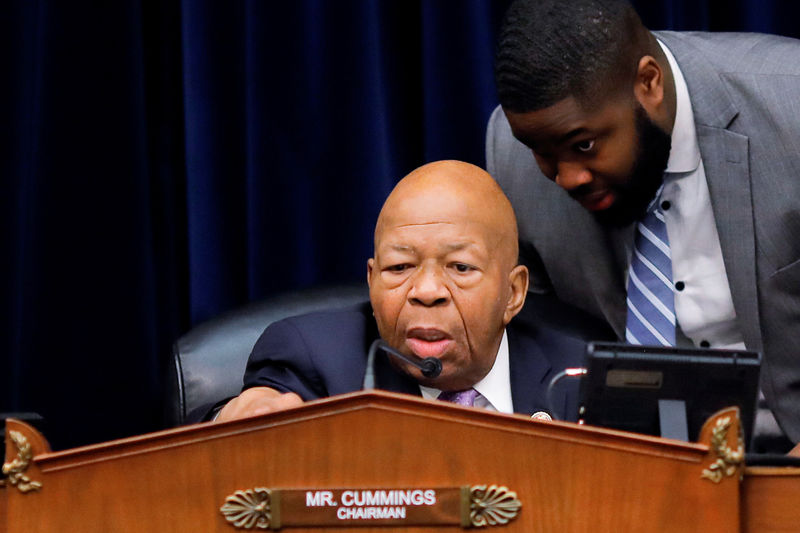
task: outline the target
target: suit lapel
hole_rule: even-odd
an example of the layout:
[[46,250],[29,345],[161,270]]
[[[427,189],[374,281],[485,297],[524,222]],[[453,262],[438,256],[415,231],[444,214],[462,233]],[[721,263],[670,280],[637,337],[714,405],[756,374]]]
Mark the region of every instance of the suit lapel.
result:
[[695,116],[697,135],[725,266],[740,329],[748,348],[760,350],[762,344],[757,299],[754,225],[749,160],[749,142],[747,137],[728,129],[738,115],[738,109],[728,93],[725,80],[704,58],[702,54],[682,39],[680,34],[666,33],[659,35],[676,57],[687,84]]
[[[633,239],[633,227],[610,230],[598,224],[593,215],[576,202],[569,200],[565,203],[563,190],[549,180],[543,187],[547,187],[549,197],[541,198],[548,221],[557,221],[556,227],[560,229],[549,234],[540,233],[535,236],[537,247],[543,250],[548,268],[556,272],[570,272],[573,276],[554,276],[555,292],[565,302],[578,307],[606,320],[611,326],[619,338],[624,338],[626,314],[626,303],[625,274]],[[565,246],[565,239],[569,240],[571,246]],[[576,276],[581,282],[575,282]]]
[[551,364],[539,345],[533,338],[521,334],[512,327],[508,327],[510,381],[514,413],[530,415],[538,411],[549,411],[546,399],[546,380],[549,376],[551,369]]
[[747,137],[722,129],[698,125],[698,138],[704,165],[724,262],[739,326],[747,346],[752,349],[761,349],[760,323],[757,308],[757,298],[755,262],[755,247],[751,187],[748,160],[748,141]]
[[606,317],[620,340],[624,339],[627,319],[627,291],[625,285],[625,277],[622,273],[627,273],[628,265],[632,251],[636,224],[631,224],[629,226],[611,231],[611,243],[615,251],[616,271],[620,273],[620,280],[610,284],[607,295],[598,301],[604,302]]

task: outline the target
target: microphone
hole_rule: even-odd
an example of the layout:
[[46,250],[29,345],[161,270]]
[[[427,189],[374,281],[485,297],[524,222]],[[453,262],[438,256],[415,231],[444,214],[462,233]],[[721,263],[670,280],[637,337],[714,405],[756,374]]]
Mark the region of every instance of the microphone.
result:
[[[546,399],[552,418],[561,419],[557,413],[559,412],[555,407],[552,394],[556,384],[566,377],[582,377],[588,373],[588,368],[578,367],[576,368],[566,368],[556,374],[550,381],[546,391]],[[536,413],[533,418],[540,413]]]
[[420,358],[416,356],[408,356],[389,346],[386,342],[379,338],[372,343],[368,352],[365,376],[362,385],[363,389],[375,389],[374,364],[375,353],[380,350],[397,358],[419,369],[423,375],[428,378],[434,378],[439,376],[442,370],[442,364],[440,360],[435,357]]

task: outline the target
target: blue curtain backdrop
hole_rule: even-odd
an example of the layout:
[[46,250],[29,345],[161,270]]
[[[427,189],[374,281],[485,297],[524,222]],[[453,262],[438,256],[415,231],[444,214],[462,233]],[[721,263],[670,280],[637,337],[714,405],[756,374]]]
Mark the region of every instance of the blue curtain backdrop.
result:
[[[282,291],[318,284],[363,279],[371,250],[372,228],[383,198],[402,175],[430,159],[457,158],[483,165],[483,129],[495,101],[492,68],[493,41],[506,1],[440,1],[298,0],[286,1],[118,0],[113,2],[6,0],[0,6],[0,123],[2,286],[3,325],[0,346],[0,411],[38,411],[46,417],[51,444],[61,448],[154,430],[161,426],[162,373],[173,340],[196,323],[241,304]],[[670,1],[635,1],[650,28],[757,31],[800,37],[797,2],[776,0]]]

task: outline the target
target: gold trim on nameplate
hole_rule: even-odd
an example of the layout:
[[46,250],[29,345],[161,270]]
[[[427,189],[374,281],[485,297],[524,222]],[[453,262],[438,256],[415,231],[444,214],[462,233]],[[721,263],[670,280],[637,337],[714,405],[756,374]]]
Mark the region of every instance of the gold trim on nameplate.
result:
[[40,490],[42,486],[41,482],[33,481],[24,474],[28,467],[32,458],[31,446],[27,439],[22,433],[13,430],[8,433],[10,438],[17,450],[17,457],[13,460],[2,465],[2,473],[7,476],[8,481],[12,486],[16,486],[21,493],[26,493]]
[[728,434],[732,421],[730,417],[725,417],[717,420],[715,426],[712,431],[711,443],[711,447],[718,459],[702,472],[701,479],[707,479],[715,483],[719,483],[723,478],[733,476],[744,460],[744,448],[743,435],[740,426],[737,449],[733,450],[727,444],[728,438]]
[[516,517],[521,507],[521,503],[517,497],[516,493],[503,486],[491,485],[481,485],[471,487],[470,516],[470,526],[475,527],[480,527],[500,525],[505,525]]
[[227,497],[220,511],[233,527],[241,529],[275,529],[297,527],[408,526],[436,526],[459,525],[463,527],[481,527],[503,525],[516,518],[521,506],[516,493],[503,486],[493,485],[478,485],[459,487],[383,488],[347,488],[273,489],[261,487],[247,490],[239,490]]
[[[276,529],[280,526],[273,519],[273,491],[266,488],[257,488],[250,490],[240,490],[227,497],[225,503],[220,510],[227,520],[235,527],[243,529],[271,529]],[[275,505],[275,509],[280,507]]]

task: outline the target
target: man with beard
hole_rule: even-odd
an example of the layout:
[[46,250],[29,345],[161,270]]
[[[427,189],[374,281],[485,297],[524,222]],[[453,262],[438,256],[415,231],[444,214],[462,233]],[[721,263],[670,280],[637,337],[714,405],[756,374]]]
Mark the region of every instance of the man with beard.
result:
[[[793,348],[800,329],[800,63],[800,41],[769,35],[649,32],[630,5],[624,0],[519,0],[510,7],[501,31],[496,58],[496,78],[501,106],[492,115],[487,130],[487,167],[511,199],[518,217],[521,257],[531,270],[531,290],[592,314],[615,331],[617,337],[633,343],[752,349],[763,352],[761,388],[783,431],[793,443],[800,441],[800,358]],[[644,251],[644,247],[660,248],[662,263]],[[761,431],[770,419],[759,416],[755,431]]]

